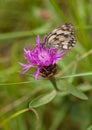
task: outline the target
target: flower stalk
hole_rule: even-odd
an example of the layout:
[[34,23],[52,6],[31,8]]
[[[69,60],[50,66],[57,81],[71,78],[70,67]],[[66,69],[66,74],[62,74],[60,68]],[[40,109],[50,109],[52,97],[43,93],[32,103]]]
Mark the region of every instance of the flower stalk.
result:
[[56,91],[60,91],[58,87],[57,88],[56,78],[54,77],[53,77],[49,78],[49,79],[53,86]]

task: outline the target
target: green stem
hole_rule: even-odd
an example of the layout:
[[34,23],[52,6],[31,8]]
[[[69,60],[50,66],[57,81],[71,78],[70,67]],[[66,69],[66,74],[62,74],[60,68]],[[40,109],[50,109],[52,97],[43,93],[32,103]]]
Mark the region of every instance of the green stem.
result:
[[58,86],[57,88],[56,78],[54,77],[50,78],[49,79],[56,91],[59,91]]

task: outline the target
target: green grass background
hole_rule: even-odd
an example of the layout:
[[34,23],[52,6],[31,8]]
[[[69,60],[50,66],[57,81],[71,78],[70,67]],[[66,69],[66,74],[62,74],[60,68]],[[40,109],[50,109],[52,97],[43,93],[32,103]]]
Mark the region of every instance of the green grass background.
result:
[[[38,125],[40,130],[92,130],[92,0],[31,0],[0,0],[0,122],[1,130],[35,130]],[[62,60],[58,62],[59,67],[59,71],[57,76],[58,80],[58,87],[62,89],[62,87],[69,87],[73,86],[79,88],[87,94],[89,100],[82,100],[70,94],[63,93],[62,96],[58,94],[53,101],[48,104],[44,105],[40,107],[36,108],[35,112],[30,111],[27,109],[30,101],[32,100],[32,96],[36,91],[40,93],[40,88],[51,88],[52,86],[50,82],[41,78],[37,81],[32,77],[30,76],[30,72],[24,75],[20,74],[21,68],[17,61],[24,61],[23,53],[23,49],[27,43],[29,44],[35,45],[35,38],[38,34],[43,40],[43,36],[56,27],[65,23],[66,22],[70,22],[74,24],[75,30],[75,34],[77,41],[76,46],[70,50],[70,51]],[[64,75],[73,75],[67,78],[61,79]],[[38,115],[39,114],[40,121],[39,122]],[[83,75],[79,75],[80,72]]]

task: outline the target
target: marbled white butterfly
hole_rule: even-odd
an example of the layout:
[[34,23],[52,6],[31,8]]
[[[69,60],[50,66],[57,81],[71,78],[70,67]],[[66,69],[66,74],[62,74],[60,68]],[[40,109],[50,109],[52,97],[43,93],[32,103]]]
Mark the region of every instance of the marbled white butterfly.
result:
[[69,50],[70,49],[75,45],[76,41],[74,34],[74,28],[72,24],[70,23],[67,23],[63,24],[63,25],[56,28],[51,32],[47,35],[44,41],[43,45],[49,48],[52,48],[50,47],[55,48],[56,48],[60,50]]

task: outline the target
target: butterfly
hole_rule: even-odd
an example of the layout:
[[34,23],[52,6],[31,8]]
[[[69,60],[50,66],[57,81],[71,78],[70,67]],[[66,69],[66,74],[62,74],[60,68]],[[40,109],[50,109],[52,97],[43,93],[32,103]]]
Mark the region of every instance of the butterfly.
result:
[[47,35],[45,39],[43,44],[45,47],[52,48],[56,48],[60,50],[69,50],[70,49],[75,45],[76,41],[74,34],[74,28],[72,24],[73,23],[67,23],[63,24],[63,25],[56,28],[51,32],[48,34]]

